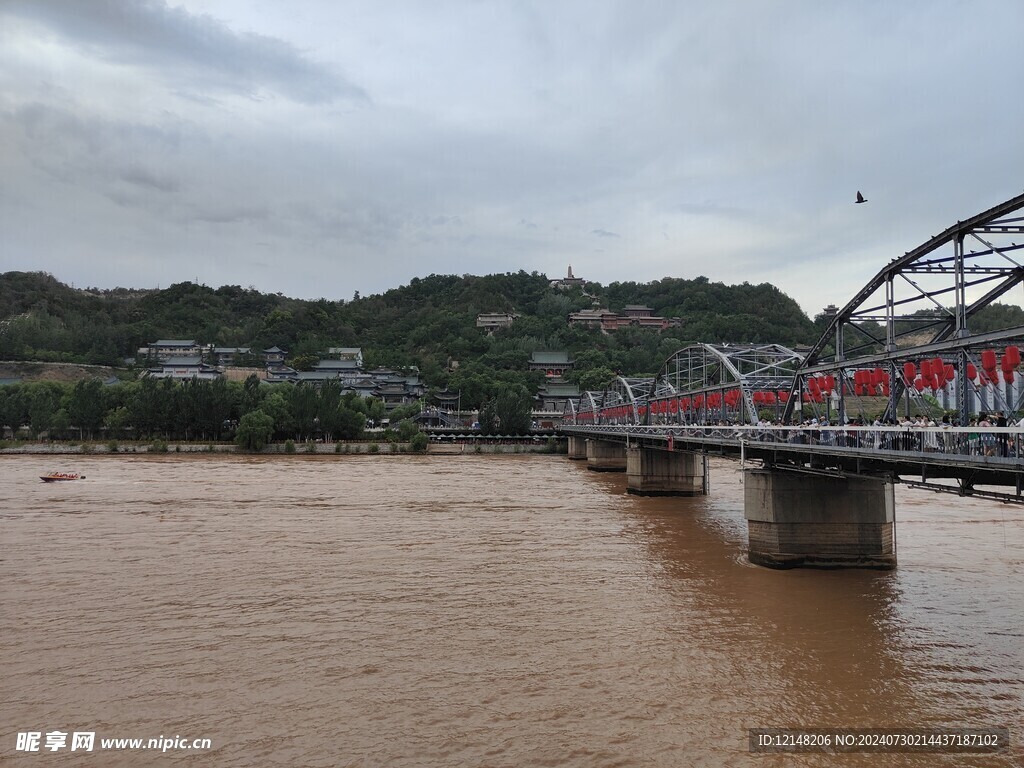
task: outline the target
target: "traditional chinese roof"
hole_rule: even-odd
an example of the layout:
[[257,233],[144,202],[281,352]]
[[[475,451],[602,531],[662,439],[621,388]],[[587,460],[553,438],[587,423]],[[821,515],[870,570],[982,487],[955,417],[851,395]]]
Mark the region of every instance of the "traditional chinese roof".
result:
[[177,340],[172,339],[168,340],[158,340],[149,346],[164,347],[192,347],[197,346],[197,342],[194,340]]
[[358,361],[353,359],[325,359],[319,361],[315,367],[318,370],[356,370],[360,367]]
[[567,351],[536,351],[532,353],[531,362],[537,364],[568,364],[570,361]]

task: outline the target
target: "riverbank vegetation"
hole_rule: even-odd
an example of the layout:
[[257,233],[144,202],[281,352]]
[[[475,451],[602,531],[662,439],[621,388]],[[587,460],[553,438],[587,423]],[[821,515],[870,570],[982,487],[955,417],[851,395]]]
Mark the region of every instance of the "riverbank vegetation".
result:
[[[237,439],[240,430],[248,447],[273,440],[352,440],[361,438],[368,425],[377,428],[386,416],[383,401],[363,398],[353,393],[343,394],[339,382],[328,382],[316,387],[304,383],[264,385],[253,375],[244,382],[193,380],[181,382],[150,378],[107,385],[97,380],[83,380],[75,383],[43,382],[20,383],[0,387],[0,428],[7,427],[8,436],[65,440],[155,440],[216,441]],[[391,410],[389,428],[381,433],[381,440],[408,440],[418,430],[411,419],[419,410],[418,403]]]

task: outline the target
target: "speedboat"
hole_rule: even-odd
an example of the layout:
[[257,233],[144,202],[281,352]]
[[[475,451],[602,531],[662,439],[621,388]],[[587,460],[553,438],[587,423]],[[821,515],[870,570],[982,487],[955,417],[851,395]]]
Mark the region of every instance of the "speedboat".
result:
[[78,473],[62,472],[52,472],[39,477],[45,482],[69,481],[72,480],[85,479],[85,476]]

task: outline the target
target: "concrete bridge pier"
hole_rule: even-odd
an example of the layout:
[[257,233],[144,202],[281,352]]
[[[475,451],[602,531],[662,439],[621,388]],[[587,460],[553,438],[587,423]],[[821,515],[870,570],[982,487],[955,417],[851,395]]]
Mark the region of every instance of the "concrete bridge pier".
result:
[[751,469],[744,472],[745,515],[748,522],[749,558],[752,563],[775,568],[808,567],[849,567],[891,569],[896,565],[894,534],[894,485],[889,480],[867,477],[831,477],[765,469]]
[[645,495],[694,496],[706,494],[704,456],[690,452],[677,452],[651,448],[629,447],[626,452],[627,492],[634,494]]
[[568,438],[568,458],[575,460],[585,460],[587,457],[587,442],[586,438],[570,435]]
[[626,470],[626,448],[624,444],[611,441],[600,440],[593,438],[587,438],[586,443],[587,470],[607,472],[621,472]]

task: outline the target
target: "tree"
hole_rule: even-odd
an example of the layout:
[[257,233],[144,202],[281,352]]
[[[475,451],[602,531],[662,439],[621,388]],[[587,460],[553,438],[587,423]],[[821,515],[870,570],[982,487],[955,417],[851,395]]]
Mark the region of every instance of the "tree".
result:
[[263,394],[261,390],[261,383],[259,379],[255,374],[251,374],[245,381],[242,387],[240,410],[241,415],[257,409],[261,407],[263,402]]
[[394,427],[398,433],[400,439],[404,441],[408,441],[415,435],[419,433],[419,428],[415,422],[410,419],[402,419],[396,424],[398,425]]
[[94,432],[102,426],[106,407],[102,383],[98,379],[82,380],[75,383],[69,396],[67,406],[71,424],[80,430],[80,436],[92,439]]
[[128,408],[121,406],[112,409],[106,413],[104,420],[104,425],[108,432],[108,436],[114,437],[120,435],[128,426],[130,417]]
[[366,418],[364,414],[356,410],[343,406],[339,410],[337,422],[336,434],[338,438],[347,440],[356,439],[362,436],[366,422]]
[[273,418],[261,410],[257,409],[242,416],[235,437],[235,442],[244,450],[259,452],[266,446],[272,436],[274,425]]
[[610,368],[602,367],[587,370],[573,377],[581,391],[596,390],[601,390],[617,375]]
[[265,399],[261,409],[273,419],[275,433],[284,434],[294,434],[295,424],[287,395],[282,390],[274,390]]
[[63,391],[61,386],[55,382],[38,382],[29,385],[29,415],[32,431],[37,435],[50,429],[57,411],[60,410],[60,402]]
[[496,396],[486,401],[480,411],[479,421],[482,434],[526,434],[530,431],[532,414],[532,399],[524,387],[508,387],[498,392]]
[[305,382],[301,382],[290,390],[290,408],[296,431],[299,438],[312,434],[315,427],[315,420],[317,416],[318,402],[317,392],[312,386]]
[[338,430],[341,414],[342,402],[341,385],[339,381],[324,381],[319,388],[317,408],[317,418],[326,442],[331,442],[333,436]]

